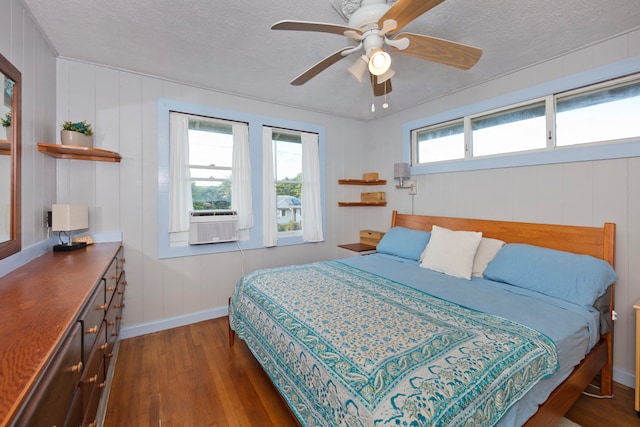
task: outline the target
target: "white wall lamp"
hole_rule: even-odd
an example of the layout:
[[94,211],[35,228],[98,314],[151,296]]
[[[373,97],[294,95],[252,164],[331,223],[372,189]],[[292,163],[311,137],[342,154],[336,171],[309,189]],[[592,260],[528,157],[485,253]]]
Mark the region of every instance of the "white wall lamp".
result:
[[410,167],[408,163],[394,163],[394,179],[396,179],[400,182],[395,187],[399,189],[405,188],[409,189],[409,195],[417,195],[417,184],[415,180],[409,180],[410,176]]
[[[80,249],[86,247],[86,242],[72,243],[72,237],[71,232],[77,230],[88,229],[88,206],[82,205],[58,204],[52,205],[52,231],[59,231],[60,244],[54,246],[53,249],[55,252],[60,251],[70,251]],[[62,238],[62,234],[66,234],[68,241],[65,243]]]

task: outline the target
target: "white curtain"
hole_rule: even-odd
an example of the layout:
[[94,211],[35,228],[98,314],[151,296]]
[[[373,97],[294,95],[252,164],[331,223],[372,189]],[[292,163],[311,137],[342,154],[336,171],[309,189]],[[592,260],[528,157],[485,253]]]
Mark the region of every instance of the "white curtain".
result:
[[320,167],[318,134],[301,133],[302,149],[302,192],[301,196],[302,214],[303,242],[316,242],[323,241],[321,194]]
[[232,179],[231,180],[232,208],[238,212],[240,235],[241,240],[249,240],[249,235],[248,230],[253,227],[254,221],[252,207],[251,170],[250,159],[249,140],[248,125],[237,123],[233,125]]
[[263,126],[263,151],[262,155],[263,159],[263,226],[263,243],[265,247],[272,247],[277,245],[277,201],[275,187],[274,165],[272,141],[272,127]]
[[170,113],[170,155],[169,178],[169,232],[173,233],[180,232],[185,232],[189,230],[189,211],[193,210],[189,164],[188,123],[188,117],[174,113]]

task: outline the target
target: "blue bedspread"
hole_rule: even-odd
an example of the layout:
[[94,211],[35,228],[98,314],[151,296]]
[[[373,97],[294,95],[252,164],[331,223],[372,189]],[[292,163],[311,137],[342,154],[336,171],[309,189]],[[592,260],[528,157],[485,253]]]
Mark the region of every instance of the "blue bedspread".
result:
[[428,426],[495,425],[516,401],[542,379],[553,374],[559,367],[558,357],[553,340],[532,328],[439,298],[345,262],[330,261],[320,263],[263,270],[246,275],[236,287],[229,310],[230,326],[244,339],[289,404],[303,426]]

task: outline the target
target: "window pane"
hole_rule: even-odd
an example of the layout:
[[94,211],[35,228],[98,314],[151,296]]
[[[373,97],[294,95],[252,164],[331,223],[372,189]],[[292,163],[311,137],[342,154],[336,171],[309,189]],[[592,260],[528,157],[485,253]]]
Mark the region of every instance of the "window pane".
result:
[[458,123],[416,131],[417,151],[417,163],[425,163],[464,158],[464,126],[462,122]]
[[279,137],[273,140],[275,174],[276,178],[277,216],[278,231],[280,235],[296,235],[301,234],[302,226],[302,220],[301,216],[302,208],[301,204],[302,182],[302,146],[299,135],[284,137],[280,134],[274,132],[274,138]]
[[205,118],[200,120],[190,120],[189,127],[189,156],[192,194],[194,210],[231,209],[231,173],[233,146],[233,138],[231,132],[231,125],[214,122],[207,122]]
[[297,178],[301,181],[302,165],[302,147],[301,143],[277,141],[274,141],[274,153],[276,177],[276,181],[287,180],[292,180]]
[[226,167],[230,168],[232,165],[232,155],[233,139],[232,135],[206,131],[199,131],[189,129],[189,161],[190,165],[200,165]]
[[543,101],[534,105],[486,116],[472,120],[471,129],[472,127],[473,157],[530,150],[546,148],[546,128],[545,105]]
[[559,99],[556,108],[556,145],[563,146],[621,139],[640,136],[640,86],[639,82]]

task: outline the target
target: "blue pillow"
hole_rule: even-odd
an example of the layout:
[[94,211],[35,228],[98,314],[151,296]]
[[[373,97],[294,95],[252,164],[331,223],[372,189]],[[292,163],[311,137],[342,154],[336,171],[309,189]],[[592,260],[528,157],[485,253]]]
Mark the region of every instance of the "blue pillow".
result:
[[609,285],[617,281],[618,277],[610,264],[603,260],[587,255],[581,255],[524,244],[507,244],[498,253],[484,272],[484,278],[505,283],[532,290],[584,306],[592,306],[597,298],[604,294]]
[[412,260],[418,261],[421,255],[430,239],[431,233],[426,231],[415,230],[403,227],[396,226],[387,231],[377,246],[377,252],[385,254],[392,255]]

